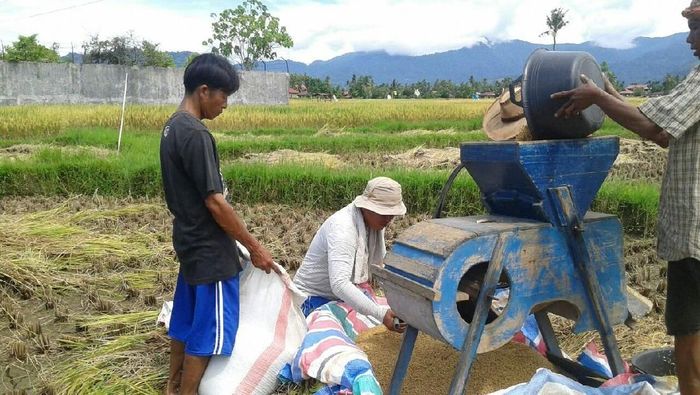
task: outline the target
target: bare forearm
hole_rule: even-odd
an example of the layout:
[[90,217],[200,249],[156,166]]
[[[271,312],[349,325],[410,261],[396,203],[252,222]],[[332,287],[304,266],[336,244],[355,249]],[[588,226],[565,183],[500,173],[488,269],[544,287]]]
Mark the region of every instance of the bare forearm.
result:
[[272,271],[280,273],[279,267],[274,263],[271,255],[257,239],[249,233],[244,223],[229,203],[225,199],[222,193],[215,193],[208,196],[205,201],[205,205],[219,226],[230,236],[241,243],[249,251],[251,263],[256,267],[268,273]]
[[649,119],[636,107],[605,92],[601,92],[599,99],[596,102],[601,109],[613,120],[625,128],[635,133],[643,138],[651,140],[663,147],[668,146],[668,140],[669,136],[664,130]]
[[241,219],[232,206],[226,202],[223,196],[212,195],[206,200],[206,205],[218,225],[230,236],[241,243],[249,250],[254,250],[259,249],[260,245],[256,238],[249,233],[245,224]]

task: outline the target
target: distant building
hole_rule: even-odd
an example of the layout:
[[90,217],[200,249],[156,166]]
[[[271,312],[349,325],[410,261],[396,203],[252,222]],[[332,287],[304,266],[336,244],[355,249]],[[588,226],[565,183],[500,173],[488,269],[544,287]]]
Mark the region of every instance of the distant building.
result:
[[646,92],[650,90],[650,88],[648,84],[639,84],[635,83],[625,87],[625,90],[629,90],[634,92],[636,90],[641,90],[644,92]]
[[496,98],[496,93],[491,91],[487,91],[487,92],[476,93],[480,96],[478,97],[485,99]]
[[298,85],[295,87],[289,87],[288,90],[288,94],[289,98],[295,98],[308,97],[308,91],[305,85],[301,84],[302,85]]

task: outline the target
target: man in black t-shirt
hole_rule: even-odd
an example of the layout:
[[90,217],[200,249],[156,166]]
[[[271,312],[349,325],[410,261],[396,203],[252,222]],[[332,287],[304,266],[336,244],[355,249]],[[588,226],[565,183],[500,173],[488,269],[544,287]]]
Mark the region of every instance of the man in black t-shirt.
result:
[[210,357],[214,355],[231,355],[238,326],[239,273],[241,269],[236,239],[249,250],[252,264],[268,273],[275,268],[270,253],[253,237],[226,198],[227,190],[224,184],[214,138],[201,120],[216,118],[227,106],[227,97],[239,88],[239,78],[232,66],[225,58],[211,54],[204,54],[195,58],[186,69],[184,75],[185,95],[178,109],[167,122],[162,132],[160,150],[161,169],[167,205],[173,216],[173,244],[180,266],[169,330],[171,341],[170,372],[167,387],[167,394],[195,394]]

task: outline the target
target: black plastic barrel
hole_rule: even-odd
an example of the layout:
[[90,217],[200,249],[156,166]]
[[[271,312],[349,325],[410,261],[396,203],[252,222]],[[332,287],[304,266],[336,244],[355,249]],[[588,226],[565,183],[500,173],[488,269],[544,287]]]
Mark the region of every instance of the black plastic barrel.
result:
[[668,376],[676,374],[676,366],[673,348],[659,348],[657,349],[647,350],[632,357],[632,364],[639,372],[650,374],[657,376]]
[[560,99],[556,100],[549,98],[553,93],[572,89],[582,84],[580,76],[584,74],[601,88],[604,88],[603,76],[599,66],[594,58],[586,52],[566,51],[550,51],[543,49],[538,49],[530,55],[525,66],[523,74],[515,83],[511,85],[511,91],[518,82],[522,85],[522,101],[518,101],[511,95],[513,102],[523,107],[528,126],[534,139],[565,139],[586,137],[601,127],[604,120],[605,114],[598,106],[592,105],[578,115],[572,116],[567,119],[561,117],[557,118],[553,115],[566,103],[568,99]]

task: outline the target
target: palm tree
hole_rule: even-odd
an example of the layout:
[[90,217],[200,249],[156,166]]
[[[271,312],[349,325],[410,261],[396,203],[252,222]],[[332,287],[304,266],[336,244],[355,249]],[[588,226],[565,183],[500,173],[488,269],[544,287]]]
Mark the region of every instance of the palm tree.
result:
[[550,15],[547,16],[547,22],[548,30],[540,34],[540,36],[548,35],[552,36],[553,40],[553,50],[557,49],[556,48],[556,37],[558,32],[565,26],[570,22],[565,20],[565,16],[568,11],[561,8],[556,8],[550,11]]

